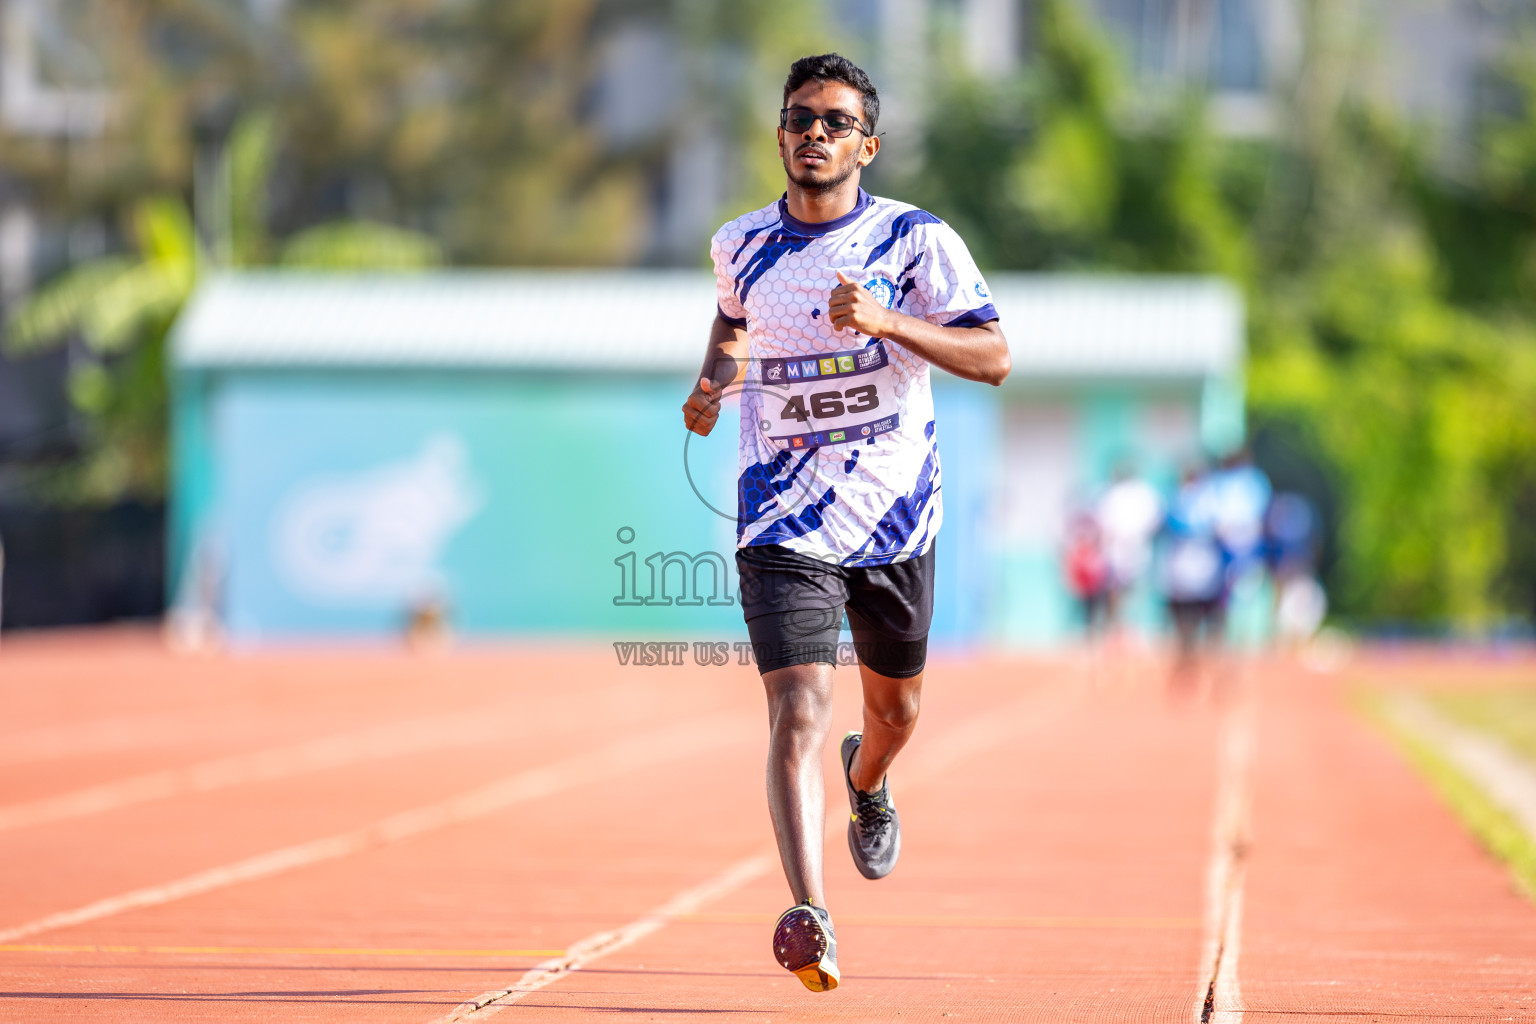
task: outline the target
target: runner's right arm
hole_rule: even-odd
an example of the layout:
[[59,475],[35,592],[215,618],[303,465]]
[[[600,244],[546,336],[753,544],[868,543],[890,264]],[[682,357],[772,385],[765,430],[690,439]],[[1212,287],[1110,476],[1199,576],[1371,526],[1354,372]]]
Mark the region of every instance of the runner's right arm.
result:
[[748,342],[745,328],[736,325],[717,312],[711,331],[709,343],[698,382],[682,408],[686,428],[702,436],[709,436],[716,422],[724,389],[736,380],[746,365],[748,353]]

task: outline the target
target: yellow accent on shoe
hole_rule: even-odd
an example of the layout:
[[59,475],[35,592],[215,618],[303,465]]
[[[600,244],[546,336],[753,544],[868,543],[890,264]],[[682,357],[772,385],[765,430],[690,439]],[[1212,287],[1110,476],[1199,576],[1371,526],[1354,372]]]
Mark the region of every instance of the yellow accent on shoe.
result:
[[827,973],[817,965],[811,965],[794,972],[808,990],[815,992],[825,992],[836,988],[840,982],[837,975]]

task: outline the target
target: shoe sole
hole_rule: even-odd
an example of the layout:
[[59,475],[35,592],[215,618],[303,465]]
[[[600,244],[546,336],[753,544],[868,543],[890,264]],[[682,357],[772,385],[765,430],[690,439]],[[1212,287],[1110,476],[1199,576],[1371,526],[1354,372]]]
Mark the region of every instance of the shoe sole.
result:
[[812,965],[794,972],[807,989],[814,992],[823,992],[832,990],[838,987],[838,978]]
[[[787,956],[787,949],[793,949],[798,943],[798,937],[784,931],[784,919],[782,915],[775,928],[774,943],[775,953],[780,965],[795,974],[806,988],[814,992],[825,992],[836,988],[839,983],[839,975],[835,963],[827,958],[830,942],[818,919],[816,923],[814,947],[791,959]],[[809,960],[800,966],[791,966],[794,961]]]

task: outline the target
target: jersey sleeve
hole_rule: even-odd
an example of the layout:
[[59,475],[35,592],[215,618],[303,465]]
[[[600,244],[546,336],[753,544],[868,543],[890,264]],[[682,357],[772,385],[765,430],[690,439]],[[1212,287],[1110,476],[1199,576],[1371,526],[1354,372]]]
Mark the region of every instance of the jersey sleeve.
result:
[[734,279],[730,266],[732,233],[728,224],[715,234],[711,241],[711,255],[716,279],[717,293],[717,309],[721,317],[738,328],[746,329],[747,325],[747,312],[735,294]]
[[946,224],[939,222],[925,226],[925,253],[916,270],[914,283],[918,301],[913,312],[932,323],[943,326],[970,327],[1000,319],[984,280],[961,237]]

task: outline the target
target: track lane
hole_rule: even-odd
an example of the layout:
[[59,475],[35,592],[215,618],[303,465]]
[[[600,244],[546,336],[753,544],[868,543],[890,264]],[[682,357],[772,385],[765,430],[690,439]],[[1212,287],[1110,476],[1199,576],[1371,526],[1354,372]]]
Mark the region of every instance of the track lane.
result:
[[[1214,717],[1169,714],[1154,694],[1094,692],[1063,663],[937,661],[918,736],[899,770],[911,772],[928,758],[940,783],[897,790],[910,840],[898,875],[875,885],[859,879],[842,854],[835,752],[829,750],[829,871],[848,984],[818,1001],[771,962],[764,935],[786,896],[777,868],[516,1004],[515,1015],[567,1021],[615,1011],[648,1011],[661,1018],[901,1020],[928,1010],[999,1019],[1187,1019],[1198,970],[1201,870],[1209,845]],[[602,659],[565,657],[563,670],[577,688],[620,680],[630,688],[626,707],[572,712],[594,742],[649,705],[706,706],[746,715],[746,736],[704,755],[657,764],[604,784],[305,868],[45,933],[30,944],[146,947],[448,949],[564,949],[581,937],[618,929],[771,841],[762,799],[763,730],[760,685],[751,669],[617,671]],[[319,954],[0,952],[1,1016],[61,1020],[87,1010],[100,1019],[404,1021],[420,1024],[522,974],[485,958],[329,957]],[[487,771],[497,760],[482,750],[471,764],[457,752],[368,764],[283,784],[241,787],[0,835],[0,851],[33,832],[58,835],[87,824],[124,849],[130,875],[187,845],[190,823],[238,833],[232,814],[267,815],[251,835],[308,830],[318,818],[387,802]],[[1019,738],[1018,724],[995,712],[1035,690],[1086,702],[1050,727]],[[513,700],[542,686],[506,654],[474,667],[495,673],[503,686],[468,688]],[[857,723],[857,686],[847,671],[839,678],[838,727]],[[527,745],[569,743],[529,722]],[[163,823],[164,842],[133,839],[150,822]],[[113,865],[81,861],[76,886]],[[1105,833],[1101,821],[1119,815],[1128,827]],[[972,735],[946,744],[946,735],[965,727]],[[990,733],[994,739],[984,757],[974,751]]]
[[[0,768],[0,805],[50,798],[152,772],[183,769],[200,762],[250,754],[413,719],[504,706],[510,691],[536,715],[545,700],[563,701],[567,712],[598,702],[624,703],[625,692],[640,690],[592,658],[590,650],[576,653],[573,659],[598,671],[579,670],[558,689],[506,685],[504,659],[493,650],[417,657],[378,651],[170,657],[152,634],[115,637],[111,652],[102,650],[99,636],[67,634],[10,640],[0,649]],[[573,657],[564,651],[520,653],[517,666],[536,678],[561,678]]]
[[[481,994],[431,1024],[482,1020],[508,1009],[511,1005],[609,955],[641,941],[680,919],[696,917],[700,909],[772,872],[779,865],[776,849],[764,849],[728,866],[724,870],[617,929],[585,936],[563,954],[540,964],[507,987]],[[1071,694],[1035,692],[1022,699],[975,716],[951,728],[935,740],[910,750],[903,766],[904,791],[931,780],[958,761],[1047,724],[1068,713],[1075,702]],[[833,845],[844,827],[834,805],[829,807],[826,843]]]
[[1506,868],[1481,848],[1387,739],[1350,706],[1349,687],[1368,681],[1381,685],[1477,685],[1478,679],[1536,679],[1530,659],[1483,667],[1470,659],[1433,658],[1428,666],[1397,658],[1370,658],[1341,678],[1310,676],[1272,666],[1263,691],[1255,796],[1255,836],[1246,897],[1242,984],[1247,1024],[1314,1024],[1377,1020],[1536,1021],[1536,905],[1516,890]]
[[499,779],[443,801],[406,810],[356,829],[268,851],[163,883],[117,894],[18,924],[0,927],[1,944],[139,909],[159,905],[334,860],[498,813],[521,803],[610,780],[665,759],[691,757],[737,739],[746,732],[740,715],[713,715],[587,751]]
[[[577,670],[567,686],[547,688],[536,673],[517,681],[506,680],[508,660],[451,657],[440,667],[489,676],[453,695],[473,692],[498,699],[488,709],[522,702],[524,712],[509,723],[501,740],[470,747],[399,756],[269,782],[253,782],[212,792],[188,794],[79,819],[40,825],[0,835],[0,903],[10,924],[251,856],[255,852],[296,844],[369,823],[414,805],[442,800],[485,781],[568,755],[571,750],[731,705],[729,696],[704,673],[686,685],[615,670],[611,663],[589,656],[585,662],[560,659]],[[371,693],[356,693],[355,717],[365,720],[379,711]],[[415,687],[410,695],[429,718],[437,691]],[[284,704],[290,717],[303,719],[308,705],[296,699]],[[544,668],[542,659],[510,662],[520,668]],[[386,709],[393,718],[404,709],[388,700]]]
[[[118,810],[138,804],[263,782],[272,782],[353,765],[429,752],[469,747],[504,740],[519,722],[529,719],[559,721],[569,709],[570,699],[563,702],[525,700],[382,722],[362,729],[319,736],[281,746],[265,748],[121,778],[84,788],[0,807],[0,832]],[[610,701],[619,694],[613,687],[583,699]]]
[[[705,913],[677,918],[635,944],[536,992],[525,993],[507,1017],[535,1021],[584,1020],[605,1012],[642,1012],[654,1020],[691,1020],[702,1011],[719,1020],[902,1020],[952,1015],[996,1020],[1190,1020],[1198,981],[1204,870],[1211,836],[1215,716],[1170,714],[1158,699],[1095,694],[1050,726],[1032,731],[996,712],[982,716],[976,728],[1013,737],[969,752],[958,741],[936,759],[932,782],[902,782],[923,760],[917,747],[892,776],[907,832],[902,866],[879,884],[859,879],[841,849],[840,792],[830,792],[829,898],[838,928],[844,985],[826,996],[813,996],[773,963],[767,949],[768,925],[786,900],[784,883],[774,871],[726,895]],[[935,917],[942,910],[952,921],[918,929],[890,919]],[[1128,780],[1130,764],[1158,769]],[[944,739],[928,720],[928,737]]]

